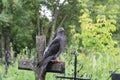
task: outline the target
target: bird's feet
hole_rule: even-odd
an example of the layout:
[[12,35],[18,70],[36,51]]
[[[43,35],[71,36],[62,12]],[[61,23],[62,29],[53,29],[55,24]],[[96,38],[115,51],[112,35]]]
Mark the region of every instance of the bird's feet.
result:
[[51,60],[51,62],[56,63],[64,62],[61,60]]

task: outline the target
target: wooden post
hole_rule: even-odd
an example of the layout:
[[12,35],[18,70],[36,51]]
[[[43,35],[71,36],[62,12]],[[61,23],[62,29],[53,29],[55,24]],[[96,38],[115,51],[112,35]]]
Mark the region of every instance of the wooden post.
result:
[[35,75],[35,80],[43,80],[41,76],[41,69],[36,67],[36,64],[40,61],[42,60],[42,56],[45,48],[46,42],[46,36],[42,35],[44,36],[36,36],[36,54],[33,62],[34,64],[34,68],[33,68]]
[[[41,62],[42,57],[45,47],[46,42],[46,38],[43,34],[43,36],[36,36],[36,52],[35,56],[33,60],[25,59],[20,59],[18,62],[18,69],[25,70],[33,70],[35,75],[35,80],[45,80],[45,78],[42,78],[41,75],[41,69],[36,67],[37,64],[40,60]],[[50,72],[63,73],[65,72],[65,63],[63,62],[58,63],[54,63],[50,62],[47,67],[46,72]]]

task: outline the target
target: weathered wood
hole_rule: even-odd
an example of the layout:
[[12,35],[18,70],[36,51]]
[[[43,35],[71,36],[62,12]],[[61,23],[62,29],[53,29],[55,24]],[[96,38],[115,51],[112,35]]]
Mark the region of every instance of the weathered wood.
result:
[[38,62],[42,60],[42,56],[45,48],[46,46],[46,36],[44,35],[41,36],[37,35],[36,38],[36,52],[33,62],[34,68],[33,69],[35,76],[35,80],[46,80],[42,78],[41,75],[41,68],[37,68],[36,66]]
[[65,73],[65,62],[58,62],[56,63],[50,62],[47,67],[47,72],[62,73]]
[[33,70],[32,60],[28,59],[20,59],[18,62],[18,69],[25,70]]
[[[64,73],[65,71],[65,63],[63,62],[56,63],[50,62],[47,67],[47,72],[61,73]],[[33,70],[34,66],[33,68],[33,62],[32,64],[33,61],[29,59],[20,59],[18,62],[18,69],[25,70]]]

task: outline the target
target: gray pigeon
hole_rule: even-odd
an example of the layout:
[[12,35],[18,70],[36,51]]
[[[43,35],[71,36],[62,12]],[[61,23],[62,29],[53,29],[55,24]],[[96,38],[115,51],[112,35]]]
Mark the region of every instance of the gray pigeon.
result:
[[46,68],[48,64],[51,60],[55,60],[60,54],[64,49],[64,48],[66,44],[66,39],[64,35],[64,29],[61,27],[58,28],[58,29],[55,37],[48,46],[45,50],[43,55],[43,59],[37,64],[37,67],[42,67],[41,74],[44,78],[46,76],[44,76],[46,73]]

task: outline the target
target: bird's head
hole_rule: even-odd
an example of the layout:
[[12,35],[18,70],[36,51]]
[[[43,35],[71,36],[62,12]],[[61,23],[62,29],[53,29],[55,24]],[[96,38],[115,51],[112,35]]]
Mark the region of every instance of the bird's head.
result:
[[63,27],[59,27],[57,30],[58,33],[62,33],[64,30],[64,28]]

